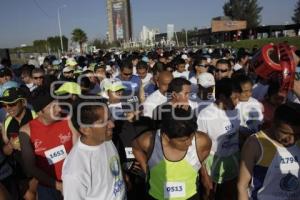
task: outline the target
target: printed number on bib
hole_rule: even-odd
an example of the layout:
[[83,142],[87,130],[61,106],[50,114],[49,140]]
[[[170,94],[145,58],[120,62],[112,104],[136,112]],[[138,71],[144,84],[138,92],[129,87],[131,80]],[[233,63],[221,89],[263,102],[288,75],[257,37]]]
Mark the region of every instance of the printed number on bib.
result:
[[135,158],[131,147],[125,147],[125,150],[127,159],[134,159]]
[[52,165],[60,161],[65,159],[67,155],[64,145],[60,145],[60,146],[53,148],[49,150],[45,151],[45,155],[48,161],[49,165]]
[[185,187],[185,183],[183,182],[166,182],[164,188],[164,198],[178,198],[185,197],[186,195]]
[[282,172],[287,172],[291,170],[299,170],[299,159],[297,155],[293,155],[289,152],[280,152],[279,158],[280,168]]

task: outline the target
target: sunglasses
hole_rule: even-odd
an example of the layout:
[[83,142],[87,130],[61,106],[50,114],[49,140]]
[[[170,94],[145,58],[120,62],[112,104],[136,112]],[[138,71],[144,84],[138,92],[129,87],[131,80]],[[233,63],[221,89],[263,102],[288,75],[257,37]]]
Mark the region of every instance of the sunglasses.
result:
[[131,73],[123,73],[124,76],[131,76],[133,74]]
[[6,104],[2,103],[2,107],[6,108],[7,107],[14,107],[18,104],[18,100],[17,102]]
[[196,66],[208,68],[210,66],[208,65],[196,65]]
[[215,69],[215,72],[218,73],[219,72],[224,73],[229,71],[229,69]]
[[45,76],[41,76],[37,77],[33,77],[33,79],[43,79],[44,77]]

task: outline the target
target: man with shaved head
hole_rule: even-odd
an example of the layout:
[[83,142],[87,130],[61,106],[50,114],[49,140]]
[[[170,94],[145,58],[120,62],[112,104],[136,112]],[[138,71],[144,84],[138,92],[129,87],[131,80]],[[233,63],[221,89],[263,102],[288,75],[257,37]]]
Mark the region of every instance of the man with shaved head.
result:
[[159,105],[166,102],[167,100],[166,91],[167,93],[169,83],[172,81],[173,77],[171,72],[167,71],[163,71],[159,73],[158,81],[157,82],[158,90],[157,90],[149,96],[146,99],[143,105],[144,107],[144,116],[146,116],[152,118],[152,114],[154,109]]

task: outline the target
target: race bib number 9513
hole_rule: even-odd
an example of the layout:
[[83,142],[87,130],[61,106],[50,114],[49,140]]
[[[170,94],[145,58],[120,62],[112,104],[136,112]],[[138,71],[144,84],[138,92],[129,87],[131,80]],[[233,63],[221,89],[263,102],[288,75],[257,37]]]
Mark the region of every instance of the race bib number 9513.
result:
[[168,199],[171,198],[181,198],[186,196],[186,192],[185,183],[183,182],[167,182],[165,183],[164,192],[164,198]]
[[49,165],[52,165],[60,161],[65,159],[67,155],[64,145],[59,145],[61,146],[58,146],[49,150],[45,151],[45,155],[48,161]]

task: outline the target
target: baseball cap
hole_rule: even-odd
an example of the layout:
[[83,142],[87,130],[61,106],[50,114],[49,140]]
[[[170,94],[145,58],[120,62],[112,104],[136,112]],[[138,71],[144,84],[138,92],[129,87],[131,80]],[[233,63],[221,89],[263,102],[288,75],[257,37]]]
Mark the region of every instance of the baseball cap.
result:
[[80,85],[74,82],[66,82],[62,85],[56,90],[53,92],[57,95],[61,95],[70,94],[80,95],[81,94],[81,90]]
[[23,92],[20,88],[16,87],[11,87],[13,88],[9,88],[4,91],[0,99],[0,102],[3,103],[8,103],[6,104],[14,103],[21,99],[25,99],[25,96]]
[[94,71],[96,71],[101,68],[106,69],[106,67],[105,63],[101,61],[102,62],[97,63],[94,68]]
[[52,62],[52,66],[53,64],[55,66],[60,64],[60,61],[59,60],[55,60]]
[[189,58],[188,57],[186,54],[184,54],[180,57],[185,60]]
[[34,111],[37,112],[41,111],[44,108],[48,105],[53,101],[55,100],[51,95],[49,91],[49,89],[42,87],[37,87],[32,94],[32,98],[31,103]]
[[207,72],[203,73],[201,73],[198,77],[198,85],[199,83],[202,87],[207,88],[211,87],[215,85],[215,80],[213,75]]
[[68,66],[63,68],[63,73],[66,73],[74,71],[74,69]]
[[0,86],[0,98],[2,96],[4,91],[7,89],[14,87],[19,87],[19,84],[17,82],[13,81],[9,81],[5,82],[2,86],[1,88]]
[[107,79],[103,80],[105,81],[103,85],[105,91],[108,91],[109,90],[114,92],[125,89],[126,88],[119,79]]
[[67,59],[65,66],[66,65],[67,66],[74,67],[78,64],[77,63],[74,59],[70,58],[72,59]]

